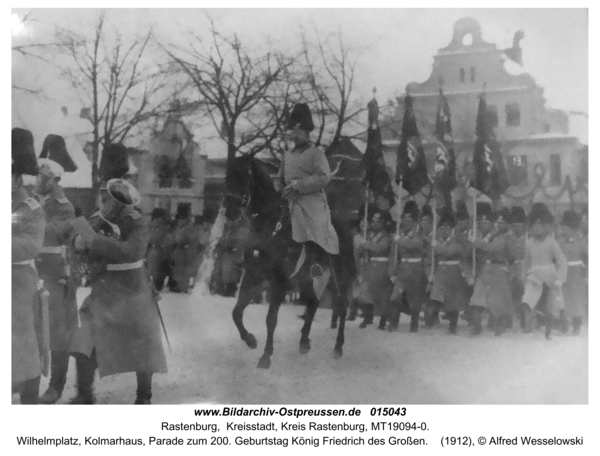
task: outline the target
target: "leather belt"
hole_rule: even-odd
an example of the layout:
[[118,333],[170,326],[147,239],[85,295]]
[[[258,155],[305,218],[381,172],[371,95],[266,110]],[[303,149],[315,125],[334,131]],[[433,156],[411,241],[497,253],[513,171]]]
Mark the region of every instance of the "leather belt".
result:
[[389,260],[389,258],[385,257],[374,257],[370,258],[370,261],[379,262],[388,262]]
[[139,260],[139,261],[131,263],[111,264],[107,264],[106,266],[106,270],[109,271],[121,271],[132,270],[137,269],[142,267],[144,263],[144,260]]
[[29,265],[33,267],[35,266],[34,260],[32,258],[31,260],[27,260],[20,262],[13,262],[12,265]]
[[402,257],[401,262],[406,263],[417,263],[422,262],[422,258],[403,258]]
[[570,266],[585,266],[584,262],[581,260],[577,260],[579,261],[571,261],[567,262],[567,265]]
[[47,254],[62,254],[62,246],[46,246],[41,248],[40,253]]
[[458,265],[461,263],[457,260],[451,260],[449,261],[439,261],[438,264],[441,265]]

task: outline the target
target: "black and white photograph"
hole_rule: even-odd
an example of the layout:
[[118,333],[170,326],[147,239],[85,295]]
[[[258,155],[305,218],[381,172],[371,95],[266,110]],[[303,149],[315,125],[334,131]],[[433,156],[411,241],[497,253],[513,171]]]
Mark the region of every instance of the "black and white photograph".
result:
[[[588,230],[589,196],[588,137],[589,9],[472,9],[444,8],[401,9],[233,8],[155,9],[15,8],[10,11],[11,42],[12,240],[11,411],[21,404],[58,405],[371,405],[589,405],[589,320]],[[78,414],[63,406],[61,417]]]

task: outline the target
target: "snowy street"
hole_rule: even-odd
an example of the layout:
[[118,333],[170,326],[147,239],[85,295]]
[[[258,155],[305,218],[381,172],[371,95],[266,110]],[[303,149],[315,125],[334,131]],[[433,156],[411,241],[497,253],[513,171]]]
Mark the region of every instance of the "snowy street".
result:
[[[202,297],[197,286],[191,295],[163,293],[160,305],[169,335],[172,351],[165,346],[169,367],[168,375],[154,375],[153,404],[219,403],[266,404],[582,404],[588,403],[588,339],[586,326],[580,336],[563,335],[555,331],[552,341],[545,341],[542,330],[525,336],[515,327],[499,338],[489,331],[476,338],[470,336],[465,322],[460,319],[458,336],[447,335],[447,320],[440,326],[414,334],[408,332],[408,316],[402,316],[399,332],[391,333],[377,329],[376,324],[363,329],[358,328],[359,320],[347,323],[343,358],[337,360],[332,357],[336,331],[329,328],[331,309],[318,309],[311,333],[312,351],[303,356],[298,351],[303,307],[287,304],[282,305],[275,337],[275,349],[270,370],[256,369],[266,336],[265,322],[267,305],[251,305],[245,312],[246,328],[258,338],[258,349],[250,350],[240,338],[231,318],[234,298]],[[135,375],[131,373],[96,379],[96,396],[99,404],[131,404],[135,398]],[[59,404],[66,403],[75,393],[75,362],[71,357],[67,385]],[[49,379],[43,377],[39,394],[45,391]],[[18,396],[13,395],[12,403],[18,403]]]

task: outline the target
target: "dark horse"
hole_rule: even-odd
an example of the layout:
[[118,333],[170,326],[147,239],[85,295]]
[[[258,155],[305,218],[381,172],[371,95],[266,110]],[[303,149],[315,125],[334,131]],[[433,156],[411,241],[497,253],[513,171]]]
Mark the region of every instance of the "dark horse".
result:
[[[270,176],[258,161],[249,155],[235,158],[230,169],[225,200],[225,213],[229,221],[246,220],[248,234],[244,241],[243,275],[236,304],[232,316],[242,339],[251,348],[257,348],[256,337],[245,329],[243,322],[243,313],[266,281],[268,285],[267,297],[269,306],[266,320],[267,326],[267,338],[264,352],[258,363],[258,368],[269,368],[273,351],[273,337],[277,322],[279,308],[291,286],[290,276],[302,249],[301,245],[292,240],[288,204],[275,189]],[[343,355],[344,327],[348,298],[355,271],[352,236],[342,223],[331,221],[338,234],[341,254],[329,256],[332,273],[327,286],[331,292],[335,319],[339,318],[338,332],[333,355],[337,358]],[[307,262],[296,275],[300,291],[300,300],[306,307],[300,341],[300,353],[305,354],[310,350],[309,334],[319,301],[315,293],[308,271],[310,266]]]

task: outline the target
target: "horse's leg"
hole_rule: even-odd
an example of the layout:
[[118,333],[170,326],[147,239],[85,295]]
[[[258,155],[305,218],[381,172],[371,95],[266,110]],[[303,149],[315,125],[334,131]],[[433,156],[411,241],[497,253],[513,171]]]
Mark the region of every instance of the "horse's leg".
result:
[[271,366],[271,356],[274,350],[273,343],[275,329],[277,325],[279,308],[285,297],[286,288],[285,279],[281,280],[273,280],[271,283],[271,290],[269,302],[269,308],[266,319],[267,329],[267,337],[265,347],[263,354],[259,360],[257,367],[267,369]]
[[337,312],[339,316],[339,324],[335,347],[334,348],[334,357],[339,358],[343,356],[343,347],[345,339],[344,337],[345,325],[348,301],[348,296],[347,285],[343,284],[339,294],[336,294],[335,301]]
[[237,302],[232,312],[232,316],[235,324],[240,334],[241,339],[247,344],[249,348],[253,349],[257,347],[257,341],[254,335],[246,330],[243,323],[243,313],[245,309],[251,302],[251,296],[252,282],[247,274],[245,273],[241,284]]
[[311,281],[306,281],[301,285],[300,294],[300,300],[305,303],[306,307],[304,322],[301,332],[300,347],[300,353],[305,354],[309,352],[311,348],[309,336],[312,324],[319,302],[313,290]]

